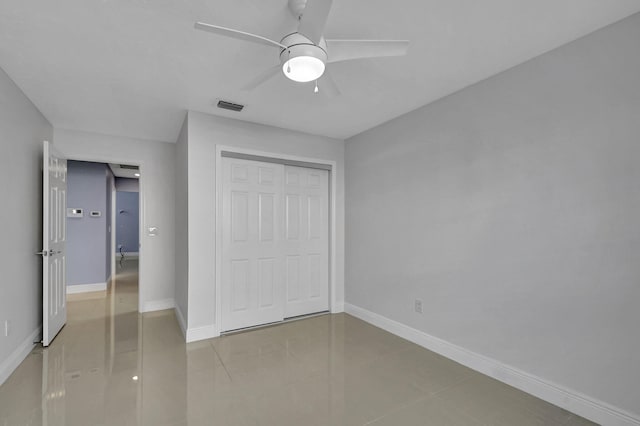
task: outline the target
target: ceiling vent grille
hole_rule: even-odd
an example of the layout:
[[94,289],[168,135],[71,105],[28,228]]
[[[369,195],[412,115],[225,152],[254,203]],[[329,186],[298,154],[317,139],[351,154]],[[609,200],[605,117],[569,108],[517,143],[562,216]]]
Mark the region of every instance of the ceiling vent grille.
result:
[[244,105],[237,104],[221,100],[217,102],[217,106],[220,108],[238,112],[242,111],[244,107]]
[[134,170],[138,170],[139,168],[138,166],[132,165],[122,165],[122,164],[118,166],[122,169]]

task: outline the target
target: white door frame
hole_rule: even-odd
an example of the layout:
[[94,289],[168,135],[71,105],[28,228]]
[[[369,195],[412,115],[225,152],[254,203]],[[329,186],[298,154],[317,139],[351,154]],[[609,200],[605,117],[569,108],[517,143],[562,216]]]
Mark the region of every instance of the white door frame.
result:
[[111,261],[110,268],[111,270],[110,275],[110,279],[112,282],[115,278],[116,272],[116,216],[116,192],[115,180],[116,178],[114,174],[112,184],[110,190],[110,194],[108,194],[111,200],[111,222],[109,226],[111,230],[110,235],[110,257]]
[[216,321],[215,328],[217,337],[221,332],[221,275],[222,253],[222,193],[223,187],[222,164],[222,151],[260,157],[264,157],[276,160],[284,160],[330,166],[329,175],[330,182],[329,187],[329,302],[329,310],[333,313],[338,312],[336,270],[336,255],[337,233],[336,224],[337,162],[330,160],[269,152],[222,145],[216,145],[215,168],[215,233],[215,315]]
[[[138,312],[143,312],[143,296],[146,285],[142,271],[141,265],[144,250],[142,249],[144,233],[144,209],[145,205],[144,180],[144,161],[127,158],[93,155],[72,155],[68,156],[68,160],[75,161],[81,161],[107,164],[124,164],[138,166],[140,174],[139,181],[139,213],[138,217],[139,225],[139,247],[138,288]],[[115,246],[115,219],[114,212],[116,211],[115,202],[115,175],[114,178],[114,192],[108,196],[113,195],[112,204],[111,254],[111,270],[112,274],[111,279],[115,278],[116,265]]]

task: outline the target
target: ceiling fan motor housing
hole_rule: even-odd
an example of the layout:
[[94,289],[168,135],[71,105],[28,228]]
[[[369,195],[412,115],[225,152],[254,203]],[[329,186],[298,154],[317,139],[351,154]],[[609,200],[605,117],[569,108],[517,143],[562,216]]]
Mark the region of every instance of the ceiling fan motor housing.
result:
[[282,64],[286,63],[289,59],[301,56],[307,56],[314,57],[320,60],[325,64],[327,60],[326,44],[323,37],[318,45],[315,44],[303,35],[296,32],[286,36],[280,41],[283,45],[288,46],[288,49],[281,49],[280,58]]
[[286,77],[294,81],[301,82],[307,82],[317,80],[324,72],[327,59],[326,44],[322,38],[318,46],[306,37],[298,33],[294,33],[284,37],[281,42],[284,45],[289,47],[281,50],[280,57],[282,69]]

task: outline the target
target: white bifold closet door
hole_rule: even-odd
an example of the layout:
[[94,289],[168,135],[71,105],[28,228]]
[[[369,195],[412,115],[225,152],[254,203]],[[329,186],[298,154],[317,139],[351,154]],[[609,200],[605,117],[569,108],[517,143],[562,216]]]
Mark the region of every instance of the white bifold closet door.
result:
[[223,168],[221,286],[221,330],[226,331],[280,321],[286,318],[328,310],[329,281],[328,276],[328,171],[224,157],[222,161]]

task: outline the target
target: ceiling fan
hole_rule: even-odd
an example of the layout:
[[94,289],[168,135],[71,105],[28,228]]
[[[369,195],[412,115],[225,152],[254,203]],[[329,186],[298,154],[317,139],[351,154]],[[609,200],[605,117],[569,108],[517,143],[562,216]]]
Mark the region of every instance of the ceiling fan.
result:
[[250,91],[273,77],[281,70],[286,77],[294,81],[303,83],[315,81],[314,92],[318,93],[318,78],[323,77],[322,81],[330,95],[336,95],[340,92],[326,69],[326,64],[349,60],[378,57],[401,56],[407,53],[409,41],[405,40],[347,40],[325,39],[323,34],[333,0],[289,0],[288,5],[290,10],[299,21],[297,32],[286,35],[278,42],[255,34],[200,22],[195,23],[195,29],[268,46],[279,49],[280,64],[265,71],[242,88]]

